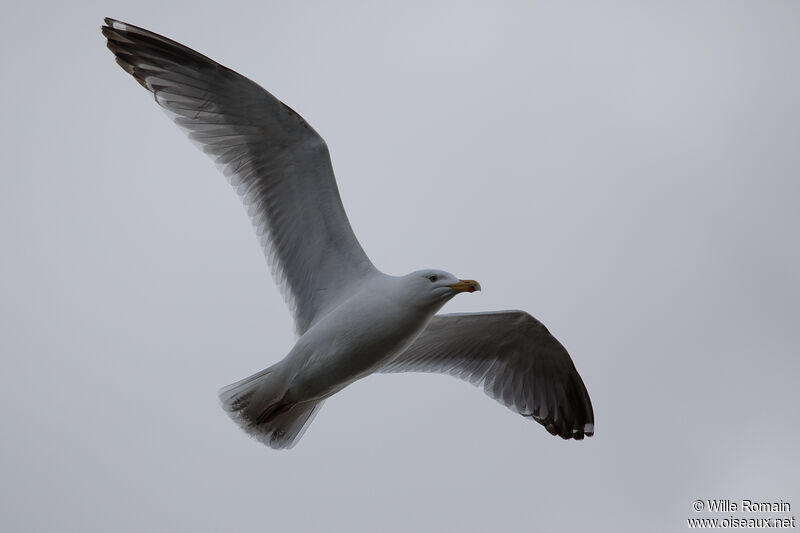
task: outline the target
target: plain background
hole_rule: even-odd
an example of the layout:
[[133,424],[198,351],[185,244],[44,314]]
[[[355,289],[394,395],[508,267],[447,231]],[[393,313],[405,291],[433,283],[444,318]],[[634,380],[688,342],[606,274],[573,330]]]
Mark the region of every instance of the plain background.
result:
[[[791,1],[725,2],[446,3],[302,2],[85,2],[4,2],[0,36],[2,122],[0,359],[0,528],[4,531],[683,531],[690,516],[695,498],[800,502],[798,389],[800,332],[800,208],[800,4]],[[297,447],[289,452],[270,451],[238,430],[217,405],[216,389],[279,360],[294,343],[291,322],[237,198],[213,166],[166,118],[149,95],[115,64],[99,31],[103,15],[116,17],[172,37],[247,75],[295,108],[327,139],[351,224],[376,266],[393,275],[433,266],[481,281],[484,292],[455,298],[446,312],[523,308],[544,322],[570,351],[594,401],[597,435],[582,442],[563,442],[465,384],[441,375],[370,376],[330,400]]]

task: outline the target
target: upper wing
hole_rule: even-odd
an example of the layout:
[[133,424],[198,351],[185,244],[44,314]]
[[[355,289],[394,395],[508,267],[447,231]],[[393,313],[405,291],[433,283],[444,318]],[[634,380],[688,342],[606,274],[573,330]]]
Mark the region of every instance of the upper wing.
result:
[[490,313],[435,315],[426,329],[404,353],[383,368],[379,372],[432,372],[449,374],[483,387],[486,394],[508,407],[541,423],[550,433],[565,438],[581,439],[594,434],[594,418],[591,402],[583,382],[566,350],[550,333],[544,325],[523,311],[503,311]]
[[154,95],[156,101],[221,168],[244,202],[276,279],[293,313],[298,333],[302,333],[336,304],[349,285],[376,271],[354,235],[342,205],[325,142],[300,116],[254,82],[178,43],[141,28],[106,18],[102,31],[119,65]]

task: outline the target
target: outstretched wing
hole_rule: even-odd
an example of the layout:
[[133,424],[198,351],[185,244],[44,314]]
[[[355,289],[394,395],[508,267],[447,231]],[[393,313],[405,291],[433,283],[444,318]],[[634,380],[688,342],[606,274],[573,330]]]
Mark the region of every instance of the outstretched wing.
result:
[[594,434],[594,418],[591,402],[583,382],[566,350],[539,321],[523,311],[501,311],[503,312],[438,315],[433,318],[427,328],[404,353],[380,370],[385,373],[398,372],[427,372],[448,374],[484,388],[486,394],[513,410],[542,424],[550,433],[566,439],[581,439]]
[[221,168],[245,204],[273,273],[294,315],[296,328],[300,335],[337,303],[349,287],[376,270],[357,241],[343,208],[325,142],[299,115],[251,80],[174,41],[138,27],[107,18],[102,31],[119,65],[155,96],[156,101]]

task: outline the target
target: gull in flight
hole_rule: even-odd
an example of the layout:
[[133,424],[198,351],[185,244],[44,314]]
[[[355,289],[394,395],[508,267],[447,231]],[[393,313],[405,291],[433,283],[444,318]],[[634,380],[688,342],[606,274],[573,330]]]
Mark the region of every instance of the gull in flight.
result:
[[480,284],[437,269],[419,270],[398,278],[379,271],[366,255],[353,232],[343,208],[325,141],[303,118],[256,83],[185,46],[147,30],[106,17],[102,32],[119,65],[154,96],[155,100],[224,173],[244,203],[275,278],[293,314],[298,340],[282,361],[219,391],[221,405],[242,429],[273,449],[294,447],[326,399],[357,380],[374,373],[425,372],[448,374],[482,387],[486,394],[514,411],[543,425],[552,435],[578,440],[594,434],[594,416],[588,392],[567,351],[541,323],[523,310],[458,314],[436,314],[456,294],[481,290]]

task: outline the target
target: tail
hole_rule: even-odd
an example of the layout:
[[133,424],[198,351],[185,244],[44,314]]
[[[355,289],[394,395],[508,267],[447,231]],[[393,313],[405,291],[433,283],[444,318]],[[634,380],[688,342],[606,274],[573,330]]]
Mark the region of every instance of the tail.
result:
[[221,389],[218,394],[223,408],[238,425],[251,436],[274,449],[291,449],[301,437],[325,400],[290,404],[283,401],[286,391],[285,381],[275,365]]

